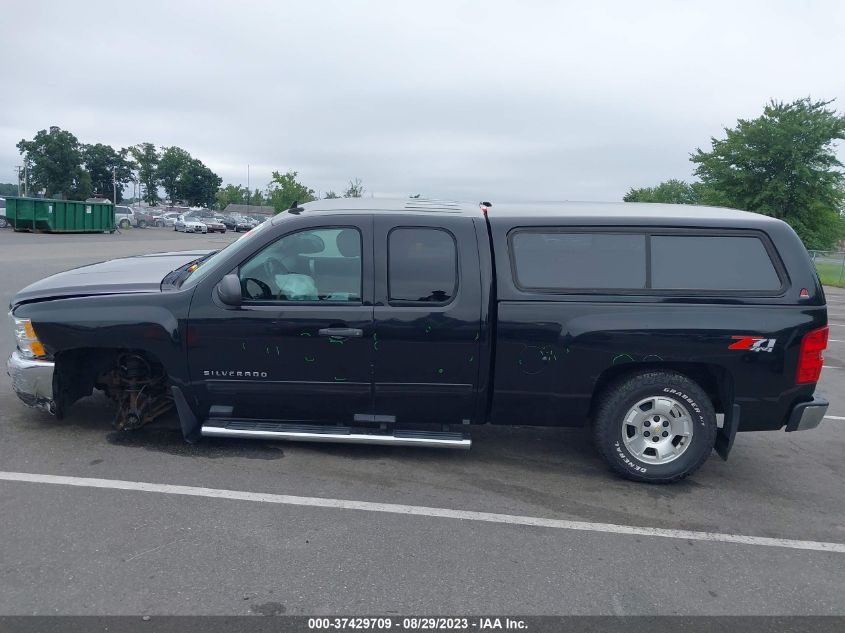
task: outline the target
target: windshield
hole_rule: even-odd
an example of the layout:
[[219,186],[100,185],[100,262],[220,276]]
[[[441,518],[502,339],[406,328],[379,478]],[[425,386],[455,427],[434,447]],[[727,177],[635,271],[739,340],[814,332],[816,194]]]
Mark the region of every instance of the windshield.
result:
[[209,271],[213,269],[215,264],[231,254],[249,248],[250,238],[263,231],[275,223],[273,222],[266,222],[259,225],[243,235],[235,241],[207,258],[194,264],[195,267],[183,281],[181,287],[188,287],[194,285],[202,279]]

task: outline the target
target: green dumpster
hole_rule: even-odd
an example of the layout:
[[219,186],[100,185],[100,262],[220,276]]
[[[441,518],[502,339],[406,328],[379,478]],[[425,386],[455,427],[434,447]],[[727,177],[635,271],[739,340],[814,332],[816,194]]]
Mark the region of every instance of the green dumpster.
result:
[[115,231],[114,206],[110,203],[71,201],[52,199],[16,197],[6,197],[6,219],[16,231],[49,232],[63,233],[68,232],[92,232]]

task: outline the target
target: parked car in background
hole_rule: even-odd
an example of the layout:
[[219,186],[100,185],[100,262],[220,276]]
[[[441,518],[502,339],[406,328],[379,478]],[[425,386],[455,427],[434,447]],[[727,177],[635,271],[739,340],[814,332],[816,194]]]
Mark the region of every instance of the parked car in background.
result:
[[227,228],[224,223],[219,221],[214,216],[206,217],[196,214],[191,214],[186,216],[187,219],[191,219],[205,224],[209,233],[217,232],[224,233],[226,232]]
[[237,232],[241,232],[248,231],[255,227],[258,223],[251,219],[237,214],[232,214],[223,219],[227,227]]
[[0,229],[8,227],[8,222],[6,218],[5,205],[5,199],[0,197]]
[[156,217],[152,214],[139,208],[134,208],[133,206],[132,211],[136,220],[136,226],[139,228],[145,228],[148,226],[156,226]]
[[163,210],[150,208],[145,211],[152,218],[151,222],[152,226],[161,227],[165,227],[164,214]]
[[174,226],[180,215],[180,214],[172,212],[162,214],[162,219],[165,227],[170,227]]
[[247,218],[251,220],[257,225],[261,224],[267,220],[269,216],[257,215],[253,215],[251,216],[246,216]]
[[205,223],[196,219],[193,219],[183,215],[180,215],[174,224],[174,230],[177,231],[196,233],[208,233],[208,228]]
[[115,205],[114,213],[115,217],[114,221],[116,226],[122,229],[127,229],[138,225],[138,221],[132,208],[124,205]]
[[208,232],[214,232],[225,233],[227,229],[224,223],[217,219],[218,218],[205,218],[202,220],[208,228]]

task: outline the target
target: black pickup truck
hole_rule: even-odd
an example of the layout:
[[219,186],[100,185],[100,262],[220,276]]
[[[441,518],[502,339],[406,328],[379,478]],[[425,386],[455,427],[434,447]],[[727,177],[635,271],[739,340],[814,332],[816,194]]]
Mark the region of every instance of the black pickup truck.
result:
[[667,483],[691,474],[716,450],[726,460],[737,431],[802,430],[819,425],[828,403],[814,396],[827,340],[827,313],[823,291],[805,248],[788,225],[770,217],[727,209],[672,205],[589,203],[472,205],[419,199],[399,200],[321,200],[289,209],[218,252],[159,253],[104,262],[53,275],[18,292],[11,305],[19,344],[7,364],[15,390],[24,401],[61,416],[73,402],[99,388],[117,403],[115,426],[128,430],[146,424],[175,405],[186,440],[204,436],[469,448],[472,424],[575,426],[593,435],[598,451],[616,472],[636,480]]

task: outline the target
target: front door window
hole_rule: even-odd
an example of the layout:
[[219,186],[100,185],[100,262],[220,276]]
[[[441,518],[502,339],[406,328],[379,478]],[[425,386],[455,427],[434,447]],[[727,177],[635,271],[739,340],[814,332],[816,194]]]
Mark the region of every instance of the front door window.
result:
[[267,246],[240,267],[239,274],[243,296],[246,302],[308,302],[349,304],[362,302],[362,289],[361,233],[354,227],[333,227],[305,230],[288,235]]

